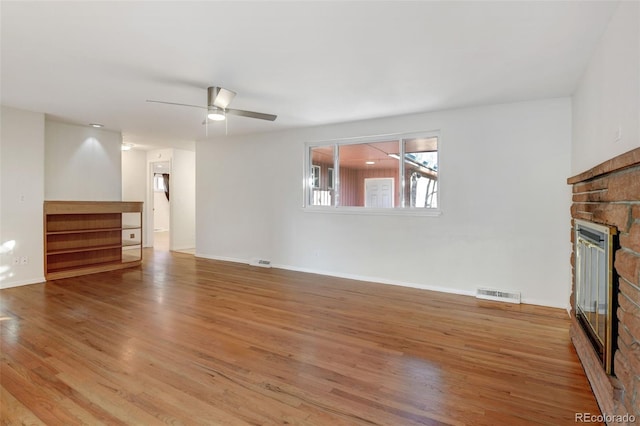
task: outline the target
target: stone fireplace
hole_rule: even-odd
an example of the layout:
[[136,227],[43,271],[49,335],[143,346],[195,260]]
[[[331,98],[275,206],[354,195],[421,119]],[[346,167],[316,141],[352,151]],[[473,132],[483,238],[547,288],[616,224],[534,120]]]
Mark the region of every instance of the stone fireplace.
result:
[[[575,248],[571,258],[574,280],[571,301],[571,337],[603,414],[612,416],[630,414],[640,420],[640,147],[607,161],[581,174],[568,179],[568,183],[573,186],[573,201],[571,211],[573,228],[571,236]],[[612,248],[613,267],[612,272],[613,282],[611,303],[612,309],[611,345],[613,354],[608,366],[594,346],[593,339],[580,324],[580,315],[584,316],[584,310],[576,306],[576,277],[580,278],[580,262],[576,262],[576,227],[587,222],[617,230],[618,242]],[[597,312],[601,304],[597,302],[591,309]]]

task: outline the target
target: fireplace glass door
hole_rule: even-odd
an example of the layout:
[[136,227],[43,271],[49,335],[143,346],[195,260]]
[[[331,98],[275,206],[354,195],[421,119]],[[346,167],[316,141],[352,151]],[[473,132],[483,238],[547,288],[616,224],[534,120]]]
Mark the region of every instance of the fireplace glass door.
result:
[[613,320],[612,315],[613,278],[612,269],[612,239],[616,229],[580,220],[575,220],[575,252],[576,256],[575,273],[575,299],[576,317],[591,341],[607,373],[611,374],[611,359],[613,350],[612,331]]

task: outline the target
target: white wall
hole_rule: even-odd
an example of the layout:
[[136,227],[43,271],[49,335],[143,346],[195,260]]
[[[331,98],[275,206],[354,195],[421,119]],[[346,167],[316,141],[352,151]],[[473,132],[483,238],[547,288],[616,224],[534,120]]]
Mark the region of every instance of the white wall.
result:
[[[566,308],[571,280],[568,261],[571,247],[568,238],[570,191],[566,183],[570,167],[571,133],[571,109],[569,98],[473,108],[404,116],[266,134],[238,136],[197,142],[197,232],[196,250],[197,256],[242,261],[258,257],[287,268],[470,294],[479,286],[520,290],[525,302]],[[442,216],[436,217],[378,216],[314,213],[302,211],[304,142],[359,136],[416,131],[441,130],[440,163]]]
[[195,152],[187,151],[174,148],[171,168],[170,193],[171,217],[170,222],[171,250],[178,250],[191,249],[195,247],[196,191],[196,167]]
[[[24,111],[2,106],[0,120],[0,245],[12,240],[16,242],[13,251],[0,254],[0,288],[35,283],[44,281],[43,260],[43,212],[44,190],[44,133],[45,121],[44,114]],[[27,257],[28,265],[13,265],[13,257]]]
[[[573,122],[572,175],[578,174],[606,160],[640,146],[640,2],[621,2],[613,16],[604,35],[594,53],[573,97]],[[622,138],[616,142],[618,128],[622,130]]]
[[45,125],[45,199],[51,200],[120,201],[122,196],[121,147],[122,138],[120,133],[89,127],[46,120]]
[[122,201],[144,201],[146,198],[147,182],[147,152],[133,149],[121,152],[122,176]]

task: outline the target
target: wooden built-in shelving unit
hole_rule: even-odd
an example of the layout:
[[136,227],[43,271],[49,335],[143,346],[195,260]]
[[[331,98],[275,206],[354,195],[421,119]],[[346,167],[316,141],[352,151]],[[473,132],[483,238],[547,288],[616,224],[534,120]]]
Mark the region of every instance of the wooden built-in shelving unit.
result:
[[47,280],[57,279],[130,267],[140,265],[142,260],[142,202],[72,201],[44,201],[44,247],[45,253],[44,267]]

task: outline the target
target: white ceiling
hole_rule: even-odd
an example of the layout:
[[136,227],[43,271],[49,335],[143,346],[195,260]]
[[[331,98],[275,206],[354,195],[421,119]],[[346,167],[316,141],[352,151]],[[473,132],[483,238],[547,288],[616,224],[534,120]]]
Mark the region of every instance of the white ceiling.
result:
[[[618,2],[557,1],[467,2],[309,2],[1,2],[1,103],[6,105],[44,113],[61,120],[82,124],[96,122],[123,133],[124,140],[136,144],[178,146],[183,142],[206,138],[201,110],[145,102],[146,98],[206,105],[206,86],[218,85],[238,92],[230,107],[277,114],[276,122],[228,117],[229,134],[268,131],[467,106],[571,95]],[[209,126],[209,137],[224,134],[224,123]]]

